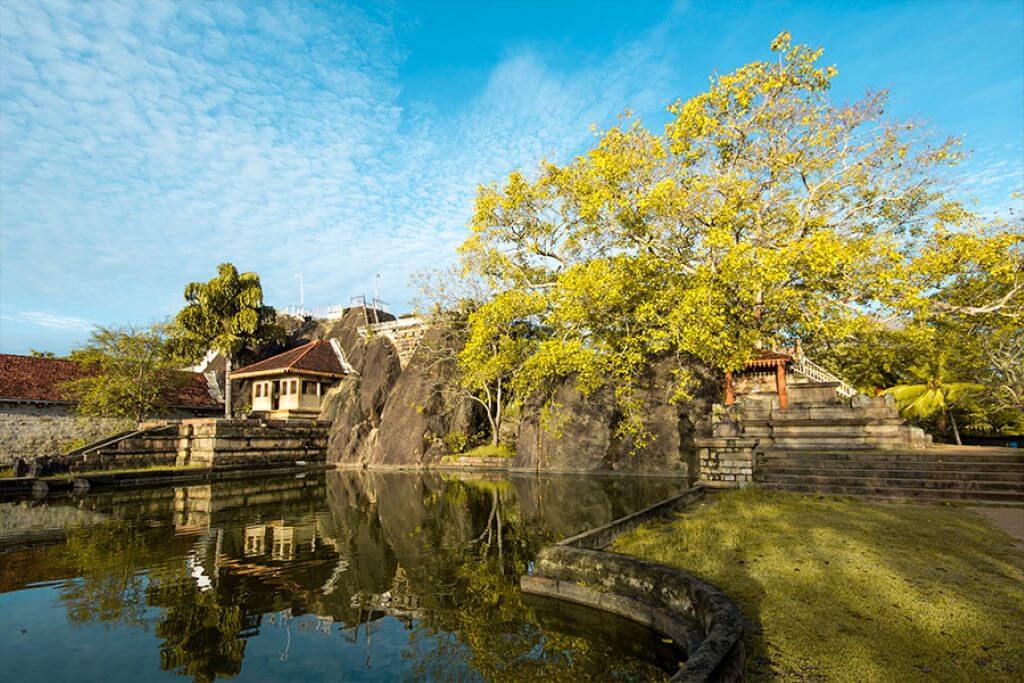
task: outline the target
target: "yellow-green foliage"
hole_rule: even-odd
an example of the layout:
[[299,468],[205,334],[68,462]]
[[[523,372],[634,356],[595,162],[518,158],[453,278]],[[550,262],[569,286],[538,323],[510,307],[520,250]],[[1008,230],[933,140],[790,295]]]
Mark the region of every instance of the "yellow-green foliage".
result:
[[514,452],[508,447],[504,445],[491,445],[487,444],[476,447],[460,455],[459,457],[502,458],[509,458],[514,457]]
[[747,675],[755,679],[878,681],[1024,681],[1024,553],[1014,548],[1012,539],[967,508],[883,505],[837,498],[763,492],[753,488],[727,493],[664,524],[644,527],[617,540],[614,550],[685,568],[715,584],[733,598],[756,627],[750,641]]
[[[837,68],[819,64],[823,51],[793,44],[787,32],[771,42],[772,57],[713,78],[707,91],[668,107],[672,117],[660,135],[630,117],[598,136],[595,147],[562,166],[543,162],[534,178],[516,170],[504,184],[479,187],[469,237],[460,249],[466,274],[483,278],[496,296],[470,313],[470,331],[460,364],[469,387],[488,392],[498,377],[508,381],[519,398],[552,388],[552,380],[575,376],[584,394],[603,381],[614,385],[625,432],[636,433],[644,419],[632,388],[654,359],[695,357],[724,371],[742,367],[761,342],[846,338],[867,320],[958,315],[979,319],[1024,316],[1024,233],[1014,226],[986,225],[948,193],[947,173],[962,157],[957,139],[935,140],[915,122],[893,120],[886,114],[887,93],[875,92],[852,104],[839,104],[828,94]],[[689,376],[681,372],[671,395],[685,399]]]

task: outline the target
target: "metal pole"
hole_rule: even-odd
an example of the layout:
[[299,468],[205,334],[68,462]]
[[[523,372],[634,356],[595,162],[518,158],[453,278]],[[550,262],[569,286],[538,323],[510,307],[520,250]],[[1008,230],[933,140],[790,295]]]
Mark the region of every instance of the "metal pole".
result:
[[379,283],[380,275],[379,273],[375,275],[374,297],[373,300],[375,323],[379,324],[380,320],[379,319],[378,309],[379,303]]

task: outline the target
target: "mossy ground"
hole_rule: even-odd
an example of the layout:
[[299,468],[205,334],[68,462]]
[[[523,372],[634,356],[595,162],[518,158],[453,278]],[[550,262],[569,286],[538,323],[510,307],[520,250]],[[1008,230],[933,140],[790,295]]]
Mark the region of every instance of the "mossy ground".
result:
[[79,477],[87,478],[91,476],[108,475],[114,475],[138,473],[175,472],[208,469],[208,465],[198,464],[189,464],[187,465],[153,465],[141,467],[129,468],[121,468],[101,470],[92,470],[80,472],[49,475],[40,478],[44,480],[54,480],[69,479]]
[[481,445],[459,455],[459,457],[484,457],[491,458],[495,457],[508,458],[514,457],[514,452],[506,446],[502,445]]
[[968,509],[949,506],[894,506],[833,497],[805,496],[751,488],[722,494],[663,523],[648,525],[620,538],[612,549],[688,569],[721,588],[737,602],[754,626],[748,642],[747,676],[754,680],[775,679],[874,681],[951,680],[965,681],[1024,680],[1024,553],[1014,548],[1014,540]]

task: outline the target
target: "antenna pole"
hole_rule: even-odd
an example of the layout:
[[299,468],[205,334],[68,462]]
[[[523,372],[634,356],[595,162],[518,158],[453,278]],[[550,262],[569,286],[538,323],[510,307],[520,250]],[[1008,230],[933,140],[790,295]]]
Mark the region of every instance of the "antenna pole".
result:
[[373,302],[374,311],[375,323],[379,324],[380,320],[379,319],[378,306],[379,308],[379,283],[380,275],[379,273],[375,275],[374,295]]

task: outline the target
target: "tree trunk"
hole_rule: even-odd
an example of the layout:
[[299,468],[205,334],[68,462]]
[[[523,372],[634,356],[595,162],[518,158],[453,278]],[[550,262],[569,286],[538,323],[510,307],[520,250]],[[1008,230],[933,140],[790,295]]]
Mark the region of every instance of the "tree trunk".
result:
[[953,433],[955,439],[956,445],[962,445],[961,439],[955,418],[951,410],[949,415]]
[[232,382],[230,378],[230,373],[232,369],[232,363],[230,355],[226,355],[225,378],[225,418],[231,419],[232,415]]

